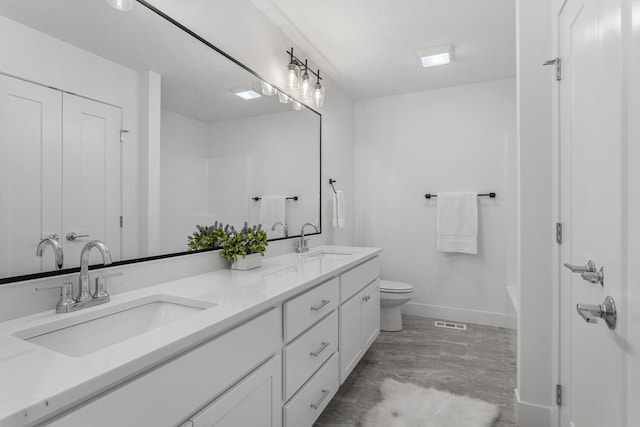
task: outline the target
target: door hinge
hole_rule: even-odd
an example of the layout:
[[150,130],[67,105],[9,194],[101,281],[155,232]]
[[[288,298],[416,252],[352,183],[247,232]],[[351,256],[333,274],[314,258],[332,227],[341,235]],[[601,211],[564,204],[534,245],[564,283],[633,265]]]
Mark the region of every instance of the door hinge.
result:
[[120,216],[120,228],[124,227],[123,226],[123,216]]
[[543,63],[543,66],[551,65],[555,65],[555,79],[558,81],[562,80],[562,75],[561,70],[562,72],[561,59],[559,58],[554,58],[556,59],[549,60]]
[[120,142],[122,143],[124,142],[124,138],[125,134],[129,132],[129,130],[120,130]]
[[562,224],[560,223],[556,223],[556,231],[555,233],[556,243],[561,244],[562,244]]
[[562,386],[559,384],[557,384],[556,387],[556,402],[557,406],[561,406],[562,404]]

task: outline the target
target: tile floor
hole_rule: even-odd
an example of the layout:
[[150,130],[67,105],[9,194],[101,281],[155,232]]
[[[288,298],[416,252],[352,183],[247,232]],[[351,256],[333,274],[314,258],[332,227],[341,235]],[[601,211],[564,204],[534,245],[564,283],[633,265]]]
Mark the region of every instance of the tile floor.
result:
[[468,331],[439,328],[434,326],[434,319],[403,315],[404,329],[399,332],[382,332],[314,425],[314,427],[347,427],[360,426],[360,420],[366,411],[381,399],[377,388],[386,376],[405,382],[411,382],[424,386],[482,399],[497,404],[500,408],[501,416],[494,427],[514,427],[513,396],[516,385],[516,330],[468,324]]

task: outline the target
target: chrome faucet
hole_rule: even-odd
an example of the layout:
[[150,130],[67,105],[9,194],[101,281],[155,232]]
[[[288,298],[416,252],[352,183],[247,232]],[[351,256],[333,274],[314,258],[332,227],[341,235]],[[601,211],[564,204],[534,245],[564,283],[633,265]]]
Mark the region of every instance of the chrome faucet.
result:
[[275,223],[274,224],[272,227],[272,231],[275,231],[278,225],[279,225],[283,228],[284,232],[284,237],[288,237],[288,230],[287,225],[283,222],[279,221]]
[[36,251],[36,256],[42,257],[47,244],[53,248],[55,259],[56,268],[59,270],[63,268],[63,249],[56,234],[52,234],[47,237],[41,240],[38,245]]
[[301,229],[301,234],[299,244],[296,250],[297,253],[305,253],[309,251],[308,244],[308,240],[310,239],[305,239],[305,236],[304,231],[306,226],[311,226],[316,230],[314,231],[319,232],[319,231],[318,227],[313,223],[309,222],[303,225]]
[[81,252],[80,261],[79,292],[78,290],[77,302],[84,302],[93,299],[93,297],[89,291],[89,275],[88,270],[90,253],[92,248],[97,248],[101,254],[104,265],[108,265],[112,264],[112,260],[110,251],[106,245],[101,241],[96,240],[86,243]]
[[81,252],[81,263],[79,281],[79,287],[77,298],[73,300],[72,293],[72,283],[68,282],[38,287],[35,289],[38,291],[60,288],[60,299],[56,307],[56,313],[67,313],[81,309],[105,303],[110,301],[110,297],[106,289],[106,279],[110,277],[121,276],[122,272],[107,274],[102,274],[96,278],[95,292],[92,295],[89,291],[89,274],[88,270],[90,253],[92,248],[97,248],[101,254],[105,265],[113,264],[110,251],[106,245],[100,241],[96,240],[88,243],[84,246]]

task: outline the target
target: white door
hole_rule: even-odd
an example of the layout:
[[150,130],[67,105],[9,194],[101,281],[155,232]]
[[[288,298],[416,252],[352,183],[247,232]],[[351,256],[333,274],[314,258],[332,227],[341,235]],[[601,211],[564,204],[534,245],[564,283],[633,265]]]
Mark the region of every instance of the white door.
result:
[[[579,427],[624,426],[624,388],[626,350],[621,317],[624,251],[623,209],[625,202],[622,170],[624,165],[622,123],[621,0],[568,0],[560,13],[558,23],[559,50],[563,68],[560,86],[560,215],[564,228],[560,262],[585,266],[590,259],[594,261],[598,269],[604,265],[604,285],[584,280],[581,274],[562,267],[560,282],[560,373],[564,399],[560,408],[560,425]],[[612,330],[599,318],[597,324],[588,323],[577,313],[576,304],[601,305],[607,296],[612,296],[618,306],[618,324]]]
[[42,258],[36,257],[36,248],[41,239],[52,234],[61,235],[61,92],[4,75],[0,75],[0,278],[56,269],[52,248],[47,247]]
[[[63,231],[63,244],[66,267],[79,267],[80,251],[89,240],[101,240],[109,247],[113,261],[119,260],[121,252],[121,230],[120,226],[121,204],[121,154],[120,131],[122,127],[122,109],[106,104],[70,94],[64,92],[63,99]],[[97,251],[93,251],[90,264],[101,264],[102,259]],[[73,237],[71,233],[86,237]]]

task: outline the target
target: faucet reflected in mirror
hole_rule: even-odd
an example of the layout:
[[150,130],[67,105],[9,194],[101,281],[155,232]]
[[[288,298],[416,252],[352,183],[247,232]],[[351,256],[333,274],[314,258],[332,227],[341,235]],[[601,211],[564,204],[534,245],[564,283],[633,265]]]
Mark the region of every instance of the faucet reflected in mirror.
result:
[[43,257],[46,245],[50,245],[54,252],[56,269],[61,270],[62,268],[64,259],[62,246],[59,241],[59,237],[55,234],[52,234],[47,237],[41,240],[38,245],[36,251],[36,256]]
[[284,222],[278,221],[272,226],[272,231],[275,231],[278,226],[280,226],[283,228],[284,232],[284,237],[287,238],[288,236],[288,230],[287,226]]
[[55,289],[60,289],[60,299],[56,306],[56,313],[66,313],[93,306],[103,304],[110,301],[110,297],[106,289],[106,278],[120,276],[124,273],[102,274],[96,278],[94,294],[90,293],[89,286],[90,277],[88,272],[90,253],[93,248],[97,248],[102,257],[104,266],[112,264],[112,260],[109,248],[103,241],[95,240],[87,243],[82,249],[80,258],[80,274],[78,282],[79,286],[77,298],[73,300],[72,293],[72,283],[68,282],[40,287],[36,287],[36,291]]

